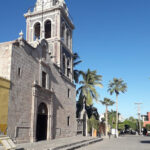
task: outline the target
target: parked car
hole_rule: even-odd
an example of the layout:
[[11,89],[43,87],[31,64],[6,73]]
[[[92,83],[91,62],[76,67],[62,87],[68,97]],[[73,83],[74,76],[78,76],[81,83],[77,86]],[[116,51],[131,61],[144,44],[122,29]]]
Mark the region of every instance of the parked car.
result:
[[150,136],[150,131],[147,131],[147,134],[145,135]]
[[135,135],[136,135],[136,131],[135,130],[131,130],[130,134]]

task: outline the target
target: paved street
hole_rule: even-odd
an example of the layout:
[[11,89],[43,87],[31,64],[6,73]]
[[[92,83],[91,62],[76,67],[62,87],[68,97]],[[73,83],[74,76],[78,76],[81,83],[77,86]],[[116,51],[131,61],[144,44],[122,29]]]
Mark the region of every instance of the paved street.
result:
[[93,144],[86,147],[81,148],[78,150],[150,150],[150,137],[137,136],[133,136],[127,135],[128,136],[120,137],[117,139],[113,138],[109,140],[110,139],[103,139],[105,140],[98,143],[94,144]]

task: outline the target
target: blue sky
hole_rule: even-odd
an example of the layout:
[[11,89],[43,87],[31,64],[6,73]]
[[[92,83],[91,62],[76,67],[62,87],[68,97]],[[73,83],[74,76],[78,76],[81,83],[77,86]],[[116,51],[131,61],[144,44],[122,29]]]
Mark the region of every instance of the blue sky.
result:
[[[73,47],[74,51],[78,52],[83,62],[78,68],[85,71],[89,68],[92,70],[97,70],[97,72],[103,76],[103,82],[104,88],[98,89],[102,100],[105,96],[111,98],[115,101],[115,96],[110,96],[107,90],[109,81],[113,79],[113,77],[121,78],[127,83],[128,87],[128,91],[124,94],[120,94],[119,99],[119,111],[124,117],[135,116],[137,115],[136,109],[135,102],[142,102],[141,113],[144,114],[148,111],[150,111],[150,41],[150,1],[148,0],[76,0],[66,0],[67,3],[76,28],[74,32]],[[0,42],[13,40],[17,38],[21,28],[25,34],[26,30],[25,21],[23,15],[27,10],[27,9],[35,4],[35,0],[6,0],[1,2],[0,9],[0,28]],[[95,104],[101,114],[104,112],[104,106],[99,104]],[[115,109],[115,106],[109,108],[111,109]]]

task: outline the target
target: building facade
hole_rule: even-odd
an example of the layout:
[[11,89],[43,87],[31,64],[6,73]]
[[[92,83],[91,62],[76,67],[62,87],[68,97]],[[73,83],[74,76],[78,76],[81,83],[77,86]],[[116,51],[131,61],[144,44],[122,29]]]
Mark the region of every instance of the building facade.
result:
[[8,112],[8,103],[9,95],[10,85],[10,81],[6,79],[0,77],[0,134],[7,134],[7,128]]
[[69,16],[68,9],[64,1],[65,0],[37,0],[33,11],[30,10],[24,15],[26,19],[26,41],[23,37],[23,33],[21,31],[20,36],[17,40],[0,44],[0,76],[4,77],[11,81],[10,93],[8,105],[8,111],[7,134],[12,138],[19,142],[32,142],[42,140],[48,140],[63,137],[73,136],[76,135],[77,126],[76,121],[76,95],[75,86],[73,82],[73,62],[72,39],[72,34],[74,26]]
[[143,127],[146,127],[147,124],[150,124],[150,112],[147,112],[147,115],[142,115]]

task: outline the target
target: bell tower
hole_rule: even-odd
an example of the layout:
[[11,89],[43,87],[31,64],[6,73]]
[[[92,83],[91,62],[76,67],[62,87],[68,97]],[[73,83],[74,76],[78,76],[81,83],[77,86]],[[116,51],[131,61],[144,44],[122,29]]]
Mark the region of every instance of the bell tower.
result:
[[33,10],[29,9],[27,13],[24,15],[26,19],[26,38],[27,42],[33,46],[37,43],[44,39],[48,42],[48,52],[51,56],[51,58],[52,62],[56,64],[60,69],[64,75],[70,78],[72,77],[72,55],[73,57],[72,48],[72,37],[74,26],[69,14],[68,9],[64,0],[37,0]]

